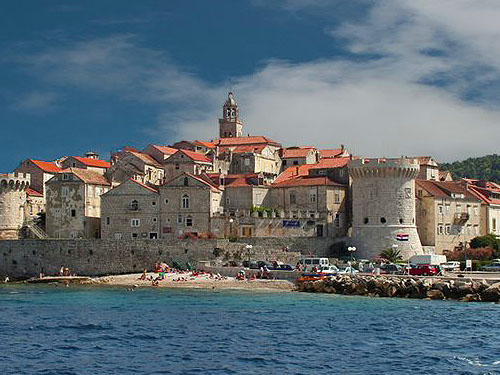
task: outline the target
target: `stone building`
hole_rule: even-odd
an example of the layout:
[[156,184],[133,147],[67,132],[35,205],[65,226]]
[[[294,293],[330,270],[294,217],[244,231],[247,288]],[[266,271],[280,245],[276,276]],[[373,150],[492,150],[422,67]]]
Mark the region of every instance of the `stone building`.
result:
[[11,173],[7,174],[0,174],[0,240],[11,239],[19,239],[20,231],[23,226],[25,217],[26,191],[29,187],[30,181],[30,175],[22,173]]
[[463,179],[462,183],[468,191],[481,201],[480,223],[480,227],[479,231],[480,235],[493,234],[498,237],[500,236],[500,185],[496,183],[482,180],[467,179]]
[[222,191],[212,180],[205,176],[198,176],[184,172],[159,187],[160,199],[160,216],[162,232],[162,237],[180,236],[186,233],[194,233],[201,235],[212,233],[211,219],[218,213],[222,212]]
[[40,213],[45,211],[45,205],[44,198],[42,194],[30,188],[26,188],[26,196],[25,219],[30,220],[36,217]]
[[418,161],[420,166],[420,170],[417,179],[440,181],[439,167],[438,163],[430,156],[424,156],[422,157],[415,157]]
[[46,183],[46,231],[49,237],[54,238],[100,238],[100,221],[101,195],[108,191],[111,185],[103,175],[86,169],[69,168],[57,174]]
[[160,231],[160,209],[159,194],[157,189],[150,187],[135,180],[129,179],[101,196],[101,237],[104,239],[158,239]]
[[111,182],[114,187],[131,178],[144,184],[157,185],[161,183],[165,178],[163,166],[151,156],[147,154],[131,148],[124,148],[123,150],[112,154],[112,164],[105,174],[105,177]]
[[16,173],[29,173],[31,179],[30,188],[42,194],[44,194],[45,183],[53,177],[53,176],[61,171],[61,168],[56,163],[52,162],[41,161],[32,159],[27,159],[22,162],[14,171]]
[[208,141],[201,141],[197,140],[193,141],[187,141],[183,140],[175,143],[172,146],[173,148],[194,151],[208,156],[212,159],[215,154],[216,148],[214,142]]
[[108,161],[100,160],[97,153],[89,152],[84,157],[74,156],[67,157],[62,163],[62,169],[72,168],[87,169],[99,173],[103,175],[111,165]]
[[287,216],[297,220],[302,219],[305,225],[314,226],[314,232],[316,236],[323,237],[342,237],[347,235],[347,204],[348,186],[334,181],[325,176],[301,176],[273,183],[268,200],[273,208]]
[[416,180],[417,211],[417,226],[422,245],[434,247],[436,254],[445,254],[458,248],[480,234],[481,215],[480,208],[481,202],[459,182],[445,182],[430,180]]
[[142,152],[150,156],[155,160],[161,165],[163,165],[168,158],[176,152],[178,151],[178,149],[167,146],[162,146],[158,145],[150,144]]
[[313,164],[318,163],[320,155],[318,151],[315,147],[289,147],[281,150],[281,155],[280,155],[282,162],[281,167],[282,171],[291,166],[296,166],[306,164]]
[[165,180],[169,180],[183,173],[187,173],[197,175],[205,173],[213,172],[213,160],[202,154],[194,151],[180,149],[166,160],[164,164],[165,176]]
[[364,159],[352,160],[349,164],[349,171],[352,181],[352,241],[357,249],[356,256],[360,258],[372,259],[378,256],[382,251],[395,246],[406,259],[415,254],[422,254],[423,250],[417,230],[416,223],[415,200],[415,180],[419,173],[419,162],[415,159],[404,158],[396,159]]

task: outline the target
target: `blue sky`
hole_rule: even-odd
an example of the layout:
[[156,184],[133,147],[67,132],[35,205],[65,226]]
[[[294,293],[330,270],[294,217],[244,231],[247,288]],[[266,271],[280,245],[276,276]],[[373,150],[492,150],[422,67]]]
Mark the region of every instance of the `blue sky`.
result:
[[214,139],[217,135],[217,122],[225,96],[230,88],[235,92],[245,124],[244,133],[268,135],[286,145],[316,145],[320,147],[333,147],[344,144],[360,156],[434,155],[438,160],[447,161],[498,152],[499,94],[500,38],[500,2],[491,0],[412,0],[332,0],[144,1],[30,1],[4,3],[0,16],[0,122],[3,133],[0,155],[0,172],[11,171],[26,157],[49,160],[66,155],[80,155],[92,149],[106,157],[111,151],[127,144],[141,148],[150,143],[170,144],[181,139]]

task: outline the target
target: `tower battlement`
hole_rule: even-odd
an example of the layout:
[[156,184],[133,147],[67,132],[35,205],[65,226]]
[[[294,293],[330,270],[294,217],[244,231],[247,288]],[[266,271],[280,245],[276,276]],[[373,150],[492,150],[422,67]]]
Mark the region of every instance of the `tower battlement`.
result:
[[19,237],[19,233],[24,221],[24,209],[26,201],[26,190],[30,184],[30,174],[24,173],[8,173],[6,174],[0,174],[0,239],[16,239]]
[[14,185],[18,188],[25,189],[30,186],[31,179],[31,175],[28,173],[11,173],[1,174],[0,172],[0,185],[6,185],[10,186]]
[[405,158],[385,159],[387,158],[371,159],[365,158],[351,161],[348,166],[350,174],[352,178],[375,178],[379,177],[384,178],[395,177],[413,179],[417,178],[420,168],[418,160],[413,158]]

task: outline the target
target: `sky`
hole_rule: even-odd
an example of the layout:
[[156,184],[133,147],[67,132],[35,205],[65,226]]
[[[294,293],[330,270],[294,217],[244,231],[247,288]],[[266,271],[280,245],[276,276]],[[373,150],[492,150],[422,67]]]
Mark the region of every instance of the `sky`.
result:
[[211,140],[218,136],[218,122],[228,90],[233,91],[238,102],[246,134],[268,136],[286,146],[313,145],[322,148],[333,148],[343,144],[356,155],[370,157],[433,156],[441,163],[498,152],[500,113],[500,0],[185,0],[173,1],[149,0],[89,0],[85,1],[25,0],[4,3],[0,15],[0,125],[2,132],[0,154],[0,172],[12,171],[25,158],[53,160],[62,156],[81,155],[92,149],[107,158],[110,152],[127,145],[141,149],[152,143],[168,145],[183,139]]

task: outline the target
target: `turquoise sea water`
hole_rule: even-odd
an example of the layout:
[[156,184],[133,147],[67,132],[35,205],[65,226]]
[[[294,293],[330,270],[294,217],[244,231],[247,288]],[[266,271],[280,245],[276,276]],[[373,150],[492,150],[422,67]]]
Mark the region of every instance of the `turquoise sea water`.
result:
[[434,301],[354,297],[297,293],[271,293],[240,291],[141,289],[131,292],[123,288],[100,288],[41,286],[1,286],[0,291],[0,374],[303,374],[500,374],[500,305]]

